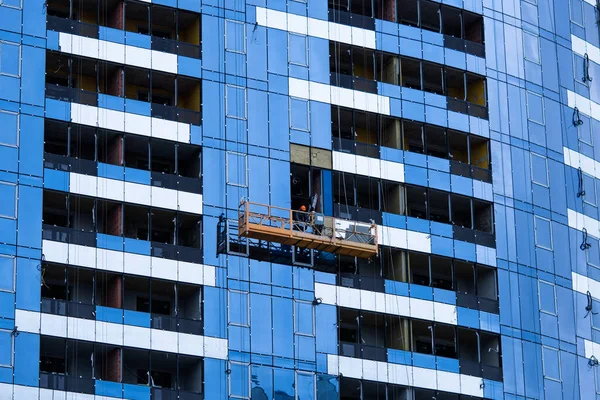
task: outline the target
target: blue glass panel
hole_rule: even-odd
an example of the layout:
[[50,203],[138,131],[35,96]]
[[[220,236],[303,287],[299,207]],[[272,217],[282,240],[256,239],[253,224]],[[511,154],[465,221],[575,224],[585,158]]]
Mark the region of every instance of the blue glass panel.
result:
[[229,375],[229,382],[230,396],[232,396],[244,398],[248,398],[249,394],[250,386],[250,370],[248,364],[243,364],[231,362],[229,365],[230,372]]
[[14,291],[14,283],[16,263],[15,258],[10,256],[6,256],[0,255],[0,290]]

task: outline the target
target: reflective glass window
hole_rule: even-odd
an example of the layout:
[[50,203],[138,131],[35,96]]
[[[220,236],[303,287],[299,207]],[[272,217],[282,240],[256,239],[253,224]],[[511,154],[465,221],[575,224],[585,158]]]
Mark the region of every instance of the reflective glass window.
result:
[[0,330],[0,366],[6,366],[11,367],[13,359],[13,336],[11,331]]
[[240,53],[244,54],[246,51],[245,24],[243,22],[230,20],[225,20],[225,50],[232,52]]
[[539,281],[539,293],[540,311],[552,314],[556,314],[556,297],[555,286],[554,284],[542,281]]
[[10,256],[0,255],[0,290],[7,291],[14,291],[15,265],[15,257]]
[[239,119],[246,119],[247,112],[246,109],[246,88],[230,85],[226,85],[226,116]]
[[247,160],[247,156],[244,154],[228,152],[226,161],[227,177],[227,183],[231,185],[242,186],[244,187],[247,186],[248,169]]
[[299,334],[308,335],[314,335],[314,307],[311,302],[295,301],[295,333]]
[[552,236],[551,221],[543,217],[535,216],[535,237],[537,246],[552,250]]
[[229,291],[229,323],[235,325],[248,326],[249,317],[248,298],[248,293],[239,292],[235,291]]
[[296,129],[304,131],[308,131],[310,126],[309,117],[309,103],[307,100],[295,98],[290,98],[290,124],[292,129]]
[[548,171],[547,158],[543,156],[533,153],[531,153],[531,165],[532,179],[534,183],[544,186],[548,186]]
[[288,44],[289,56],[289,63],[302,66],[307,66],[308,61],[307,42],[307,36],[291,33],[289,33],[289,40]]
[[525,58],[528,60],[540,64],[540,54],[539,37],[531,33],[523,31],[523,42]]
[[235,362],[230,362],[229,367],[230,372],[228,376],[229,378],[229,393],[231,398],[249,399],[250,385],[250,369],[248,364]]
[[0,0],[0,5],[5,6],[17,8],[21,8],[22,6],[21,0]]
[[15,76],[20,76],[20,47],[18,44],[14,43],[0,41],[0,74]]
[[582,174],[583,182],[583,186],[585,193],[584,197],[584,201],[588,204],[595,206],[597,202],[596,201],[596,185],[595,178],[584,173]]
[[0,217],[4,217],[15,218],[17,205],[16,204],[16,185],[11,183],[4,182],[0,182]]
[[583,25],[583,0],[570,0],[571,21],[579,25]]
[[557,380],[561,381],[560,360],[560,356],[558,350],[556,349],[543,346],[543,356],[544,376],[549,379]]
[[527,91],[527,103],[528,119],[539,124],[545,124],[544,109],[543,98],[541,95]]
[[0,110],[0,144],[4,145],[15,146],[18,144],[18,114]]
[[296,400],[315,400],[315,375],[308,373],[296,372]]

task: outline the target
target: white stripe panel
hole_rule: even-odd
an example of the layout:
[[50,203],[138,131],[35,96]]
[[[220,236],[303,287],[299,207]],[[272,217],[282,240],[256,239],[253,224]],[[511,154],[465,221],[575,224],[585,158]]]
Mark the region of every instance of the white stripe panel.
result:
[[289,92],[290,96],[308,100],[312,100],[335,105],[386,115],[390,115],[390,98],[385,96],[342,88],[325,84],[289,77]]
[[123,346],[163,351],[194,356],[227,359],[227,340],[218,338],[132,326],[107,322],[82,319],[22,310],[17,309],[15,313],[15,325],[19,327],[20,331],[38,334]]
[[59,48],[61,52],[97,59],[139,67],[157,70],[176,74],[178,70],[177,55],[138,47],[75,35],[67,33],[59,32]]
[[256,7],[256,20],[258,25],[300,34],[308,35],[324,39],[372,49],[376,49],[375,31],[350,26],[297,15],[261,7]]
[[580,231],[584,228],[586,229],[588,234],[596,238],[600,238],[600,222],[597,220],[571,209],[568,209],[568,226],[577,230]]
[[363,379],[393,384],[423,388],[480,397],[484,395],[482,383],[482,378],[460,374],[404,365],[360,359],[327,354],[327,366],[328,374],[335,375],[342,375],[348,378]]
[[584,339],[584,345],[585,357],[589,359],[593,356],[597,358],[598,359],[600,359],[600,344],[591,341],[586,339]]
[[378,225],[378,244],[391,247],[428,253],[431,253],[431,238],[429,234],[391,227],[381,226]]
[[0,383],[0,400],[19,400],[23,399],[32,400],[111,400],[122,399],[121,397],[117,398],[113,397],[104,396],[63,391],[42,388]]
[[600,299],[600,282],[575,272],[572,272],[572,282],[573,290],[580,293],[585,294],[589,291],[592,296],[597,299]]
[[107,109],[100,108],[83,104],[71,103],[71,121],[75,123],[141,135],[186,143],[190,143],[190,124],[156,118]]
[[581,168],[583,172],[596,178],[600,180],[600,162],[569,148],[563,147],[564,160],[564,164],[570,166],[574,168]]
[[579,111],[583,114],[591,117],[597,120],[600,120],[600,104],[594,102],[572,91],[568,90],[567,92],[568,102],[568,106],[571,108],[577,107]]
[[80,174],[71,172],[69,175],[70,179],[70,193],[102,198],[117,201],[122,201],[149,206],[159,207],[172,210],[176,210],[201,215],[203,206],[203,198],[201,194],[191,193],[164,188],[106,178]]
[[315,297],[322,298],[323,303],[343,307],[388,314],[404,317],[423,319],[453,325],[457,325],[457,307],[453,305],[437,302],[409,297],[345,287],[325,284],[321,283],[315,283]]
[[170,280],[200,285],[211,286],[216,286],[216,268],[213,266],[166,259],[112,250],[77,245],[47,240],[43,240],[43,253],[46,261],[96,269],[149,277],[159,277]]

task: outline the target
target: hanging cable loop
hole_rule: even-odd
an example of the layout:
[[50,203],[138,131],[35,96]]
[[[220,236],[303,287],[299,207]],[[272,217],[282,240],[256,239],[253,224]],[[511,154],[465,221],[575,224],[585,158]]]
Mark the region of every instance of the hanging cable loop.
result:
[[573,113],[572,121],[574,126],[577,127],[583,124],[583,122],[580,117],[580,113],[577,107],[575,107]]
[[584,83],[588,82],[592,82],[592,79],[589,74],[589,63],[590,65],[589,57],[587,53],[585,53],[584,58],[584,75],[582,79],[582,80]]
[[593,312],[593,299],[591,294],[588,290],[586,294],[587,300],[587,304],[585,308],[586,312],[586,315],[583,317],[585,318],[591,313],[592,315],[596,315],[597,313],[598,312]]
[[577,198],[585,196],[585,192],[583,182],[583,176],[582,169],[580,168],[578,168],[578,190],[577,195],[576,193]]
[[582,229],[583,236],[583,240],[580,246],[580,249],[584,251],[590,248],[591,248],[591,244],[587,241],[588,237],[587,229],[585,228]]
[[595,367],[599,365],[599,362],[597,358],[593,355],[589,358],[588,362],[588,366],[591,368]]

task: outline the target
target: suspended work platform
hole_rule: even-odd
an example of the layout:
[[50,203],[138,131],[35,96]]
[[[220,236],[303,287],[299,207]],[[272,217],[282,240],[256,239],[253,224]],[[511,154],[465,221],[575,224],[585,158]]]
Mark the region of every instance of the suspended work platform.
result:
[[312,212],[311,213],[298,211],[244,201],[239,206],[238,236],[290,245],[343,255],[354,256],[367,259],[378,254],[377,225],[339,219]]

